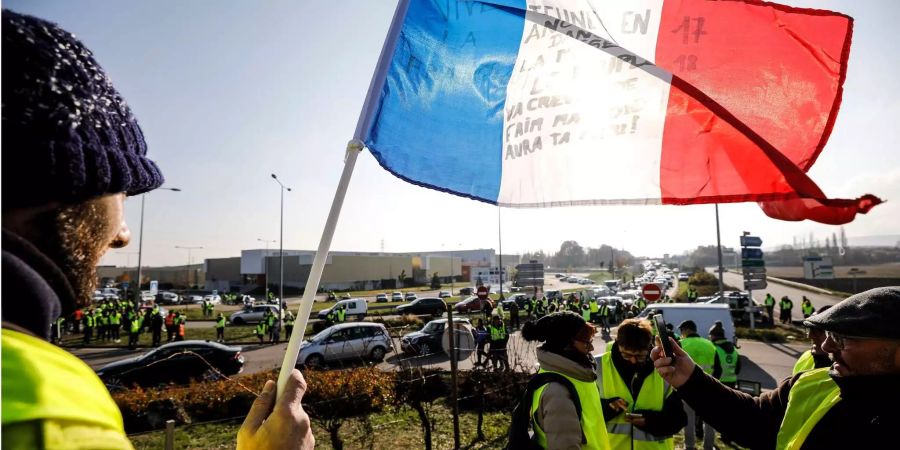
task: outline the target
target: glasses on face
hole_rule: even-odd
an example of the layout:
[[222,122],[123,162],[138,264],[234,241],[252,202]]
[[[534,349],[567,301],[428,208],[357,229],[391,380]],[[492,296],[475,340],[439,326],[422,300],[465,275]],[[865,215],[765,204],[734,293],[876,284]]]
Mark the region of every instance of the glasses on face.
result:
[[854,336],[848,336],[838,333],[830,331],[825,331],[826,338],[831,340],[839,350],[844,350],[847,341],[875,340],[878,340],[882,338]]
[[620,354],[626,359],[642,360],[647,358],[649,355],[649,350],[647,351],[632,352],[630,351],[620,349]]

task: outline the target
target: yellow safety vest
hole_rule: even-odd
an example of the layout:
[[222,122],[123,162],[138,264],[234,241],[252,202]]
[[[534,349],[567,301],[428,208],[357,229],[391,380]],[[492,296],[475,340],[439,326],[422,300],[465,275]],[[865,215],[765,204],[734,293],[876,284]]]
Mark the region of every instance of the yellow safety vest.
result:
[[596,301],[597,300],[592,299],[589,304],[590,310],[591,313],[595,314],[599,311],[599,307]]
[[829,368],[822,368],[806,372],[799,377],[789,392],[787,408],[777,437],[776,450],[799,450],[809,434],[825,414],[836,404],[840,401],[840,390],[829,374]]
[[792,375],[795,375],[801,372],[815,369],[815,360],[811,352],[811,350],[807,350],[800,356],[794,366],[792,371]]
[[[665,399],[674,391],[655,370],[644,380],[636,401],[632,397],[630,390],[616,369],[612,360],[611,351],[607,351],[599,358],[597,383],[601,399],[605,399],[618,397],[623,399],[629,404],[629,411],[641,410],[662,411]],[[625,421],[624,412],[606,420],[606,428],[609,434],[610,445],[614,449],[630,449],[641,450],[674,449],[674,441],[672,436],[656,436],[640,429]]]
[[[582,429],[586,442],[580,447],[584,450],[611,449],[610,443],[604,421],[597,383],[578,380],[561,373],[540,369],[537,373],[545,373],[550,372],[559,374],[568,379],[574,386],[581,404],[582,418],[581,416]],[[540,405],[541,396],[547,385],[536,390],[532,399],[531,411],[534,433],[538,443],[542,448],[546,449],[548,445],[546,434],[542,429],[535,418],[535,414]]]
[[[74,449],[99,448],[134,449],[125,434],[121,413],[103,383],[85,363],[69,353],[41,339],[12,330],[2,329],[2,429],[4,449],[47,448],[70,448]],[[42,433],[35,435],[33,425],[36,421]]]
[[[715,350],[719,357],[722,373],[719,379],[724,383],[737,383],[737,375],[736,371],[739,354],[736,348],[733,347],[731,353],[726,352],[724,348],[719,345],[715,345]],[[721,343],[728,342],[727,339],[713,343]]]
[[506,329],[505,328],[505,324],[502,324],[499,328],[489,324],[490,333],[490,337],[491,341],[501,341],[507,337]]
[[681,346],[685,352],[689,354],[691,358],[706,374],[713,374],[716,351],[715,345],[710,341],[704,338],[697,336],[692,336],[681,339]]

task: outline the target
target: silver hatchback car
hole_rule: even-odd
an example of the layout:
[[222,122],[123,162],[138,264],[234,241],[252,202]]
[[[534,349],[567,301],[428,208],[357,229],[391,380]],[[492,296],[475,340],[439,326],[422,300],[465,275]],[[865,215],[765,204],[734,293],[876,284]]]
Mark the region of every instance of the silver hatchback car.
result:
[[378,362],[382,361],[387,353],[394,350],[393,341],[384,325],[377,323],[353,322],[339,324],[327,328],[301,344],[298,359],[298,366],[317,367],[329,362],[341,360],[356,359],[368,360]]

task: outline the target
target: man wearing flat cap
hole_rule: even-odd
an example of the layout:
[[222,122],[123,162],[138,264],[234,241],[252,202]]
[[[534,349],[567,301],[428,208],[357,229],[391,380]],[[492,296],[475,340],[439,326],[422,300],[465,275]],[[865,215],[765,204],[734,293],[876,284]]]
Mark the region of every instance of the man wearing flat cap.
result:
[[[804,324],[824,331],[826,337],[821,348],[828,353],[832,363],[830,367],[801,372],[783,381],[773,390],[754,397],[723,385],[702,371],[673,340],[675,359],[664,356],[658,346],[651,352],[654,363],[662,378],[676,388],[684,401],[716,429],[727,434],[738,445],[749,448],[806,449],[894,448],[898,446],[897,428],[900,423],[900,287],[884,287],[874,289],[849,297],[823,312],[807,319]],[[727,415],[720,414],[722,410],[729,411]]]

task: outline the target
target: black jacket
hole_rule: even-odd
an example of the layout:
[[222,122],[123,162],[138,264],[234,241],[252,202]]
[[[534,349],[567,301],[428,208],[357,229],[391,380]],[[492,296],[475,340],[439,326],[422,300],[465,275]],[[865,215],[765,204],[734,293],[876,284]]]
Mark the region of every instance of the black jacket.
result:
[[9,325],[23,329],[39,337],[49,340],[51,323],[61,315],[67,316],[74,311],[75,295],[70,283],[59,267],[44,254],[28,241],[4,229],[2,233],[2,299],[2,319],[4,326]]
[[[896,430],[900,420],[900,411],[897,407],[900,402],[900,375],[835,378],[841,390],[841,400],[825,414],[813,429],[803,444],[802,449],[871,449],[896,447]],[[678,390],[683,400],[694,409],[703,420],[741,446],[753,449],[770,449],[775,447],[778,432],[785,414],[789,391],[801,374],[782,381],[776,389],[754,397],[723,385],[697,367],[687,382]]]
[[[645,419],[645,426],[640,429],[656,436],[670,436],[675,434],[685,426],[687,421],[681,398],[677,392],[673,392],[664,402],[662,411],[635,410],[634,414],[642,414]],[[655,370],[649,359],[643,364],[635,366],[624,360],[616,345],[611,345],[612,361],[618,373],[629,388],[632,398],[636,400],[645,379]],[[614,398],[601,399],[604,417],[609,419],[621,413],[613,409],[610,405]]]

